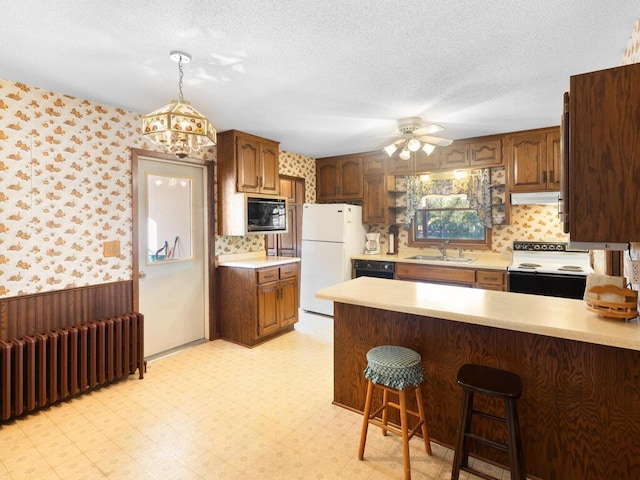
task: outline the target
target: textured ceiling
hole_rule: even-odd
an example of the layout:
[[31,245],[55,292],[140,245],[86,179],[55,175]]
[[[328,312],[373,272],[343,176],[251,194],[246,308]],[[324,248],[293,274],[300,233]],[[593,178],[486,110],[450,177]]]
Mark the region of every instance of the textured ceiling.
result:
[[184,67],[184,96],[220,130],[237,129],[280,141],[281,149],[314,157],[374,150],[388,143],[385,137],[395,131],[398,117],[418,116],[446,127],[442,135],[455,139],[559,124],[562,94],[568,87],[569,75],[618,66],[640,13],[638,0],[544,0],[520,1],[403,0],[295,1],[222,0],[210,1],[125,0],[93,1],[86,0],[2,1],[0,41],[0,77],[142,113],[157,109],[178,96],[178,65],[169,59],[169,51],[177,49],[192,53],[193,61]]

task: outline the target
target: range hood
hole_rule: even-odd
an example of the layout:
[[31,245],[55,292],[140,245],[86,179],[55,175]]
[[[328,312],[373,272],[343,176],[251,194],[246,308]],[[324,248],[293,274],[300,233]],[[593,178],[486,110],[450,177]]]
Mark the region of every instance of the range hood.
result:
[[545,204],[557,204],[559,200],[559,192],[534,192],[530,193],[511,193],[511,205]]

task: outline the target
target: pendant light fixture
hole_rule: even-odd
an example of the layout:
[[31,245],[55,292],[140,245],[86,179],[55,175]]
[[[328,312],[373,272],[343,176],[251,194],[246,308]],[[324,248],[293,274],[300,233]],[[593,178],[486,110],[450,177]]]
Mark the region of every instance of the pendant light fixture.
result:
[[142,134],[156,144],[160,145],[180,158],[183,158],[203,147],[216,145],[216,131],[209,120],[192,107],[189,101],[184,100],[182,91],[183,77],[183,64],[191,62],[191,54],[179,51],[171,51],[170,58],[178,63],[179,75],[179,100],[174,100],[169,104],[153,112],[146,115],[142,118]]

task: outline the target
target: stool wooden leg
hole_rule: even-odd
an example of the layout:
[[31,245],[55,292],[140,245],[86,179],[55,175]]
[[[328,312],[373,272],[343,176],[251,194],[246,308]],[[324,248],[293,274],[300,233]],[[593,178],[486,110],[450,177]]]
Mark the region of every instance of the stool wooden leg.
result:
[[468,439],[466,435],[470,427],[473,405],[473,393],[467,390],[463,390],[463,395],[461,407],[461,412],[458,430],[458,434],[452,468],[451,480],[458,480],[460,472],[462,466],[467,467],[468,465]]
[[358,458],[362,461],[364,453],[366,440],[370,414],[371,410],[373,391],[373,382],[369,379],[367,386],[367,390],[364,410],[363,415],[363,420],[358,454]]
[[400,418],[402,437],[402,445],[404,464],[404,468],[405,480],[411,480],[410,461],[409,448],[408,425],[407,411],[406,390],[399,390]]
[[522,450],[522,444],[520,434],[515,400],[505,400],[505,414],[508,437],[511,480],[526,480],[526,475],[524,463],[524,458]]
[[423,438],[425,445],[425,450],[428,455],[432,455],[426,420],[424,409],[421,387],[417,386],[415,389],[415,394],[419,416],[419,420],[421,421],[421,429]]
[[383,387],[383,402],[382,404],[384,408],[383,407],[382,414],[382,435],[385,436],[387,435],[387,431],[386,427],[388,423],[388,389],[385,387]]

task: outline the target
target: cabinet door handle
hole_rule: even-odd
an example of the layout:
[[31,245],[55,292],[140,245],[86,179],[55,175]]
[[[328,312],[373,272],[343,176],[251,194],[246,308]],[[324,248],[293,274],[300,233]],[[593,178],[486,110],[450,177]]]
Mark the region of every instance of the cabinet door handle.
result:
[[485,281],[490,280],[498,280],[498,277],[494,276],[490,277],[486,276],[484,278]]
[[554,183],[554,172],[555,171],[551,170],[549,172],[549,183]]
[[545,171],[543,171],[542,174],[541,183],[546,183],[546,177],[547,172]]
[[273,273],[269,274],[264,276],[265,279],[272,278],[276,275]]

